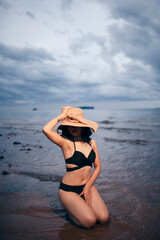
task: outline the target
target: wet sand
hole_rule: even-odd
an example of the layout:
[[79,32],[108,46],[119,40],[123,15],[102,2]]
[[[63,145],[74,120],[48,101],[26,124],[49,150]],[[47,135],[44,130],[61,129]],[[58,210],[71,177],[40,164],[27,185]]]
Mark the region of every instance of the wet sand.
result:
[[[63,240],[72,239],[89,239],[87,240],[110,239],[159,239],[159,225],[160,213],[157,214],[157,209],[154,207],[147,209],[146,202],[141,210],[135,209],[135,206],[128,206],[125,202],[120,199],[114,202],[107,202],[111,214],[109,223],[102,226],[98,224],[93,228],[88,230],[79,228],[71,224],[66,217],[66,212],[62,209],[54,209],[53,206],[52,201],[49,197],[32,193],[8,193],[0,192],[0,199],[1,206],[0,215],[0,220],[1,226],[0,235],[0,239],[12,240],[21,239],[44,239],[48,240],[53,239],[59,239]],[[135,219],[133,215],[137,214],[139,210],[139,218]],[[130,208],[134,208],[131,216],[128,215],[131,213]],[[121,206],[121,209],[118,209],[117,206]],[[155,219],[153,219],[153,215],[155,215]]]

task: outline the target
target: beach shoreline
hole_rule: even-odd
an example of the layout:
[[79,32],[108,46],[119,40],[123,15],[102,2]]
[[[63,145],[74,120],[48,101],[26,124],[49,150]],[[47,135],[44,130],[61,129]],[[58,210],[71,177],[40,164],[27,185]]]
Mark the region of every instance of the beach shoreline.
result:
[[41,130],[44,124],[44,113],[39,113],[38,118],[35,118],[35,112],[30,115],[30,118],[24,118],[17,120],[10,118],[0,120],[0,140],[1,138],[0,150],[0,239],[4,240],[29,239],[63,240],[72,239],[103,240],[120,239],[124,240],[133,239],[140,240],[144,239],[151,240],[158,240],[160,237],[159,229],[160,225],[160,208],[159,204],[160,190],[159,166],[160,152],[159,148],[160,144],[158,132],[159,132],[159,111],[154,114],[148,110],[145,114],[140,112],[109,112],[105,115],[104,111],[97,114],[96,110],[86,112],[90,119],[94,119],[99,122],[99,129],[97,133],[94,137],[98,145],[102,166],[102,170],[100,175],[96,182],[96,186],[104,200],[110,212],[110,219],[109,223],[104,225],[96,224],[94,228],[88,230],[79,228],[70,223],[66,217],[66,213],[59,201],[58,196],[58,188],[61,180],[65,172],[65,166],[62,153],[59,148],[45,138]]

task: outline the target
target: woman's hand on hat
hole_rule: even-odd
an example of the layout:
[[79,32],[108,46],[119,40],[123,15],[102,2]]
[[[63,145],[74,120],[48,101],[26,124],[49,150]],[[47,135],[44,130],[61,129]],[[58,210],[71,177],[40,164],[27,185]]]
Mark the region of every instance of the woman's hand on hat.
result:
[[84,118],[83,118],[79,116],[77,116],[73,114],[69,114],[68,117],[77,121],[84,124],[88,124],[87,123]]
[[67,114],[68,110],[72,108],[71,106],[65,106],[67,107],[62,107],[61,114],[59,115],[58,120],[61,121],[67,117]]

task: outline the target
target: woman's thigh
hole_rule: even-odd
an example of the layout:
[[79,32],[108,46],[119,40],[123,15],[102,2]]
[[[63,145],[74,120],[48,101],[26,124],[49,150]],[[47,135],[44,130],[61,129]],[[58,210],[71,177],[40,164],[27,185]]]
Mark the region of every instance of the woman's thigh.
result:
[[84,200],[77,194],[73,192],[67,192],[60,189],[59,192],[59,197],[60,201],[63,206],[71,216],[73,218],[71,219],[76,219],[75,224],[78,221],[81,226],[86,227],[90,227],[94,225],[96,221],[96,217],[94,212],[92,208],[88,206]]
[[109,212],[106,205],[104,201],[97,190],[95,186],[93,185],[91,189],[92,197],[92,209],[94,210],[96,217],[97,220],[101,223],[106,223],[108,221],[109,217]]

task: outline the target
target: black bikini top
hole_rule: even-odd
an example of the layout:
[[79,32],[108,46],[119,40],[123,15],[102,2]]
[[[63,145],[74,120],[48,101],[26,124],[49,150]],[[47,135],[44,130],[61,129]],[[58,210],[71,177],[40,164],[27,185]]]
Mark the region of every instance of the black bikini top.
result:
[[90,152],[88,157],[85,156],[82,152],[78,151],[76,151],[75,141],[74,143],[74,148],[75,150],[73,155],[72,156],[72,157],[65,159],[66,164],[73,164],[77,165],[76,167],[68,168],[66,168],[67,172],[71,172],[72,171],[77,170],[84,167],[84,166],[88,166],[92,167],[92,163],[94,163],[96,156],[96,155],[93,149]]

